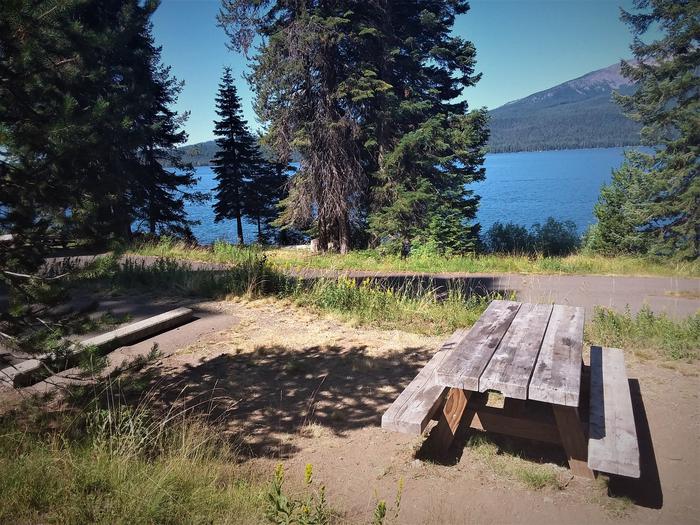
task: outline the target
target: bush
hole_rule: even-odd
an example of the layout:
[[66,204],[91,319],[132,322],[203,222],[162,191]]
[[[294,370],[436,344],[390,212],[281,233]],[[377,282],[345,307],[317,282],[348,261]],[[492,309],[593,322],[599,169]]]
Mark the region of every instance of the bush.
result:
[[524,226],[511,223],[504,224],[497,220],[489,229],[486,233],[484,243],[488,251],[496,253],[510,253],[514,254],[525,253],[532,251],[533,240],[529,232]]
[[581,242],[577,232],[575,223],[571,221],[559,221],[550,216],[544,224],[535,223],[529,231],[523,226],[512,223],[503,224],[499,221],[493,224],[486,233],[484,243],[488,251],[495,253],[526,254],[533,254],[537,253],[547,256],[557,256],[568,255],[575,252],[579,247]]
[[550,216],[543,225],[536,223],[531,229],[531,234],[534,241],[534,247],[536,251],[547,256],[557,256],[568,255],[576,251],[579,247],[581,242],[574,222],[569,220],[565,221],[558,221]]

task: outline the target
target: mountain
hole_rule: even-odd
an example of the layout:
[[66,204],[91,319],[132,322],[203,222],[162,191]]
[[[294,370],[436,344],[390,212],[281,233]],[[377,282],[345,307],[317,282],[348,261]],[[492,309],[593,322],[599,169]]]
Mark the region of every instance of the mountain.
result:
[[634,85],[621,75],[619,63],[610,66],[506,104],[489,112],[491,133],[488,149],[492,152],[526,151],[625,146],[639,145],[639,125],[626,117],[611,97],[614,90],[626,95],[634,91]]
[[195,166],[205,166],[209,165],[211,160],[214,156],[218,148],[214,140],[183,146],[177,149],[182,152],[182,160],[187,163],[188,162]]

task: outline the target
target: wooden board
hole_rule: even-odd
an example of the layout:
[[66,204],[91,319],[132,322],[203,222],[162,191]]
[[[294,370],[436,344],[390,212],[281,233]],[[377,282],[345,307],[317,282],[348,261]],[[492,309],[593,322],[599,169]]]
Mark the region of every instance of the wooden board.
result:
[[590,415],[588,449],[588,466],[593,470],[636,478],[640,477],[640,457],[631,398],[622,349],[591,347],[591,368]]
[[569,466],[573,474],[577,476],[593,479],[594,475],[586,463],[587,453],[586,441],[582,424],[579,417],[578,408],[554,404],[553,403],[552,408],[557,424],[562,445],[567,455]]
[[585,312],[583,308],[563,305],[554,305],[528,389],[528,399],[578,408],[581,380],[582,356],[584,321]]
[[[83,349],[90,347],[95,347],[101,352],[108,352],[120,346],[129,345],[189,321],[193,318],[193,311],[187,308],[178,308],[119,328],[114,330],[80,342],[73,347],[65,361],[69,361],[78,356]],[[7,378],[16,387],[25,386],[50,375],[50,369],[47,365],[53,360],[53,365],[57,364],[53,355],[42,355],[40,359],[32,359],[0,371],[0,377]]]
[[552,305],[523,303],[508,330],[479,379],[478,386],[479,391],[494,390],[501,392],[505,396],[520,399],[527,399],[529,382],[549,320],[552,310]]
[[479,430],[559,445],[560,439],[557,427],[553,424],[520,417],[514,417],[501,409],[494,409],[490,407],[483,407],[473,411],[468,409],[466,415],[467,424],[471,428]]
[[444,386],[475,391],[479,390],[479,379],[520,308],[522,303],[512,301],[496,300],[491,302],[487,309],[469,331],[467,335],[437,369],[437,381]]
[[435,372],[446,357],[467,334],[467,329],[459,329],[442,345],[440,349],[397,398],[382,416],[381,425],[384,429],[420,436],[441,404],[447,389],[435,381]]

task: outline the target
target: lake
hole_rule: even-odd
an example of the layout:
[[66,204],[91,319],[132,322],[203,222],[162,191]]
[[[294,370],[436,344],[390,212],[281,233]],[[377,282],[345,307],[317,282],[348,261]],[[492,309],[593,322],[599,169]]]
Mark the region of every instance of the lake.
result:
[[[622,165],[624,148],[589,149],[492,154],[485,156],[486,180],[471,186],[481,198],[478,217],[484,231],[496,221],[517,223],[528,227],[537,222],[543,222],[550,216],[560,220],[573,220],[581,234],[594,222],[593,207],[598,197],[601,186],[610,180],[612,170]],[[235,240],[235,225],[233,221],[214,222],[214,214],[210,203],[189,205],[187,210],[190,218],[201,222],[192,229],[199,243],[208,244],[217,239]],[[200,179],[198,187],[200,191],[211,192],[216,185],[211,167],[198,167],[196,171]],[[244,224],[244,236],[247,243],[255,240],[256,231],[252,224]]]

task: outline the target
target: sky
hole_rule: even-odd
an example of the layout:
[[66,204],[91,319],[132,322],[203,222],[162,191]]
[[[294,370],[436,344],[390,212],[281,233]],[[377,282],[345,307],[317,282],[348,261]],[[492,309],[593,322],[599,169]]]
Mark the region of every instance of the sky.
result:
[[[467,89],[464,94],[471,108],[484,107],[491,109],[612,64],[629,57],[630,31],[619,19],[619,7],[631,9],[631,0],[472,0],[470,12],[457,18],[453,32],[475,43],[477,54],[477,70],[484,75],[476,86]],[[214,101],[223,66],[230,66],[234,71],[246,118],[253,129],[260,129],[252,107],[253,94],[243,76],[248,63],[245,57],[226,48],[227,36],[215,23],[220,0],[163,0],[153,19],[155,41],[161,46],[163,63],[172,66],[172,74],[186,83],[175,108],[179,111],[191,111],[186,127],[189,144],[213,139]]]

